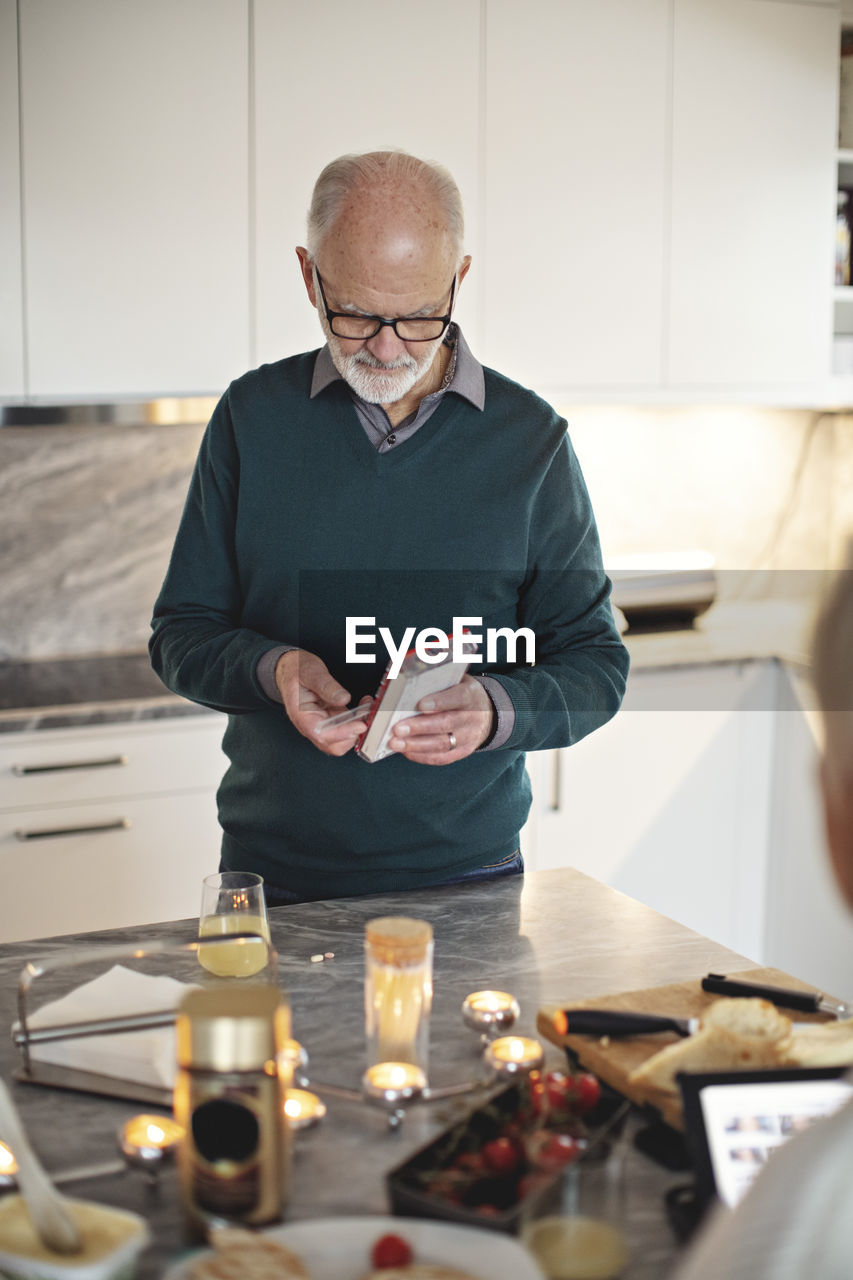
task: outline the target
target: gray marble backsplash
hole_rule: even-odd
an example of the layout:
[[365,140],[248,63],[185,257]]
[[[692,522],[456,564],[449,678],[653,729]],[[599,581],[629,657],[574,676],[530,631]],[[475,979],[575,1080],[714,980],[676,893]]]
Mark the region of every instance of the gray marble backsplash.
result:
[[[715,556],[720,574],[719,596],[766,595],[771,578],[782,595],[812,588],[819,575],[777,571],[825,570],[838,564],[845,539],[853,530],[853,416],[758,408],[563,407],[592,496],[606,558],[630,553],[702,548]],[[90,425],[1,429],[0,443],[0,661],[137,652],[146,648],[152,607],[162,581],[203,426],[110,426]]]
[[0,431],[0,660],[136,651],[146,647],[152,606],[163,577],[203,428],[199,426],[114,427],[94,425],[69,427],[6,428]]

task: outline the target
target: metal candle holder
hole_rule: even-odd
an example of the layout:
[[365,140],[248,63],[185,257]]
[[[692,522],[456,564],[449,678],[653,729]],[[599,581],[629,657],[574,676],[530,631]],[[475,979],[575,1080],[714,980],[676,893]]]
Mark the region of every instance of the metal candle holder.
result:
[[363,1094],[370,1100],[378,1103],[388,1110],[388,1123],[391,1128],[397,1128],[404,1117],[404,1105],[420,1098],[427,1086],[427,1078],[423,1070],[413,1064],[405,1062],[383,1062],[369,1067],[362,1078]]
[[544,1059],[544,1051],[539,1041],[528,1037],[514,1036],[507,1036],[492,1041],[485,1050],[485,1060],[497,1076],[506,1077],[529,1072],[541,1066]]
[[118,1131],[118,1145],[123,1157],[128,1165],[143,1170],[151,1181],[155,1181],[162,1163],[173,1158],[178,1144],[185,1130],[171,1118],[155,1115],[140,1115],[130,1118]]
[[520,1015],[520,1007],[518,1001],[508,992],[487,989],[468,994],[462,1005],[462,1017],[465,1025],[479,1032],[484,1046],[496,1037],[502,1035],[512,1027]]
[[294,1086],[305,1088],[308,1082],[308,1067],[309,1057],[307,1051],[301,1043],[293,1039],[287,1039],[279,1055],[279,1059],[290,1067]]
[[284,1106],[284,1112],[287,1123],[292,1130],[298,1130],[310,1128],[319,1123],[326,1116],[326,1106],[316,1093],[300,1088],[291,1088],[286,1090]]

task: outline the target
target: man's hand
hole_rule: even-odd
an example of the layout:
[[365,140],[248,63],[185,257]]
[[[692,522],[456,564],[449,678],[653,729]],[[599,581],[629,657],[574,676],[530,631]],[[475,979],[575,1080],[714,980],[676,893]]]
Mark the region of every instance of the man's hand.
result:
[[414,762],[432,765],[442,765],[452,763],[473,753],[487,738],[491,732],[494,712],[491,700],[482,685],[470,675],[465,675],[460,683],[421,700],[418,704],[419,715],[394,725],[390,746]]
[[352,748],[364,729],[364,719],[357,719],[325,731],[319,727],[331,717],[346,709],[351,695],[330,675],[327,667],[319,657],[304,650],[294,649],[283,654],[276,663],[275,678],[287,714],[296,729],[321,751],[332,756],[342,756]]

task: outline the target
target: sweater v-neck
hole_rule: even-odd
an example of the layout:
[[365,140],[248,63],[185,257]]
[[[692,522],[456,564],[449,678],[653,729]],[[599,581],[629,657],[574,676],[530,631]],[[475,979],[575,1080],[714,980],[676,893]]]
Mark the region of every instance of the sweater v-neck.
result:
[[409,465],[424,452],[430,450],[438,438],[444,435],[458,415],[463,403],[460,398],[451,392],[445,393],[441,402],[423,425],[409,438],[388,451],[380,452],[369,439],[359,419],[356,408],[344,383],[333,383],[318,397],[318,401],[329,395],[337,396],[339,405],[346,408],[346,414],[341,417],[342,433],[358,464],[369,469],[376,475]]

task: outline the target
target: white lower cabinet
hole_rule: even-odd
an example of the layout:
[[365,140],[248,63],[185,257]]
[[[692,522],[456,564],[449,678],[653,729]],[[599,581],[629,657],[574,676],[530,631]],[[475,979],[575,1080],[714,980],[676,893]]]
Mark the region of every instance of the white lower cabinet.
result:
[[786,969],[828,990],[845,995],[853,967],[853,929],[845,928],[824,852],[815,774],[815,728],[795,697],[791,675],[780,663],[769,660],[632,672],[622,710],[609,724],[571,748],[527,756],[535,802],[521,841],[526,864],[532,869],[573,866],[752,959]]
[[0,942],[150,923],[198,914],[201,878],[218,867],[220,838],[215,793],[227,763],[220,746],[226,718],[216,713],[103,727],[11,733],[0,741],[0,873],[4,890],[0,900]]
[[825,843],[823,807],[818,793],[816,740],[819,731],[813,714],[804,710],[812,698],[804,682],[794,676],[781,690],[775,745],[765,917],[763,961],[789,971],[842,998],[853,998],[853,920],[837,889]]

